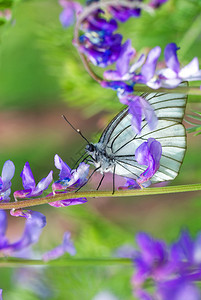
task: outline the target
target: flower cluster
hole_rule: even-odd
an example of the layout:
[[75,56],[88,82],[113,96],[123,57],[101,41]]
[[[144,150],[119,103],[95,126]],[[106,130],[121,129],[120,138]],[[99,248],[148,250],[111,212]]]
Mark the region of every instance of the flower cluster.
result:
[[[5,255],[21,257],[26,257],[27,254],[29,249],[28,247],[32,245],[37,242],[41,233],[42,229],[46,224],[46,219],[44,215],[39,212],[31,211],[30,210],[21,212],[17,212],[17,216],[22,216],[26,218],[25,228],[21,238],[15,242],[11,243],[6,237],[7,222],[7,218],[6,214],[4,210],[0,210],[0,251]],[[12,214],[15,215],[14,211]]]
[[[200,232],[194,242],[187,231],[183,231],[179,237],[178,241],[168,246],[163,241],[154,239],[146,233],[140,233],[136,236],[136,240],[139,250],[129,247],[124,246],[118,250],[117,255],[123,257],[131,258],[133,260],[135,271],[131,281],[134,295],[138,299],[145,300],[143,299],[152,300],[156,299],[163,300],[167,300],[188,299],[197,300],[201,298],[201,294],[196,284],[196,282],[201,280],[201,236]],[[151,279],[154,285],[154,289],[152,293],[149,293],[146,289],[146,285]]]
[[[55,165],[60,171],[59,177],[60,179],[52,184],[52,192],[46,196],[52,196],[56,194],[62,193],[66,193],[70,191],[74,191],[86,184],[89,170],[89,165],[85,164],[86,163],[81,163],[76,170],[71,170],[69,166],[57,155],[55,155]],[[24,190],[18,190],[14,192],[14,196],[15,200],[19,199],[36,197],[41,195],[50,185],[53,179],[53,171],[52,171],[36,185],[30,166],[27,161],[20,175],[22,179]],[[81,204],[87,202],[86,198],[77,198],[73,199],[69,199],[48,203],[52,206],[57,207],[62,207],[72,205]],[[5,181],[4,185],[8,182],[4,180]],[[9,176],[8,180],[11,178]],[[7,184],[6,186],[11,186]]]

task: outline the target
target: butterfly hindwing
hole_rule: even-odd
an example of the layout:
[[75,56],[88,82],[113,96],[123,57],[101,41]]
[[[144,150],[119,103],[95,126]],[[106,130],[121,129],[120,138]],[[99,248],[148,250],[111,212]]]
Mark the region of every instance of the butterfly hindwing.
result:
[[107,155],[114,157],[116,164],[115,173],[122,176],[136,179],[147,167],[138,164],[135,159],[135,152],[138,147],[149,138],[153,138],[160,142],[162,147],[162,155],[160,163],[160,168],[152,178],[152,182],[157,182],[169,180],[173,180],[177,176],[185,154],[186,148],[186,132],[184,127],[181,123],[184,115],[186,104],[187,96],[183,94],[171,93],[167,94],[161,93],[152,93],[143,95],[150,104],[153,107],[158,118],[158,122],[157,126],[154,130],[150,131],[149,127],[145,119],[142,122],[141,129],[141,133],[137,135],[132,128],[131,121],[132,117],[128,112],[128,108],[126,108],[119,113],[111,122],[104,131],[99,141],[104,145]]

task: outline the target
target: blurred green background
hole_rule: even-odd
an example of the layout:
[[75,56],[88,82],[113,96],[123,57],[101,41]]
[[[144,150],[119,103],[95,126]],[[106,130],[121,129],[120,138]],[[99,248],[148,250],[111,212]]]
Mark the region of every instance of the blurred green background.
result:
[[[58,173],[54,167],[53,159],[56,152],[72,167],[86,144],[64,122],[60,115],[65,114],[76,127],[81,129],[88,139],[95,139],[109,121],[122,107],[113,91],[103,89],[89,77],[82,66],[78,54],[72,45],[73,28],[63,29],[59,22],[59,15],[62,9],[55,0],[28,0],[26,1],[16,1],[13,6],[13,21],[0,27],[1,40],[0,49],[0,124],[1,142],[0,153],[1,157],[0,168],[8,158],[15,163],[16,171],[12,186],[13,190],[22,189],[20,173],[25,163],[28,160],[37,181],[44,177],[53,168],[55,181]],[[60,209],[47,206],[35,207],[47,216],[47,225],[43,232],[39,244],[35,246],[36,251],[44,252],[59,244],[65,231],[71,231],[77,250],[77,257],[110,257],[115,249],[126,242],[134,245],[134,237],[137,231],[145,231],[168,242],[175,240],[182,228],[188,228],[194,237],[201,228],[201,193],[184,193],[175,195],[155,196],[134,198],[90,199],[87,204]],[[4,291],[4,299],[43,299],[92,300],[100,291],[109,291],[115,295],[118,300],[133,300],[130,284],[130,278],[132,274],[132,266],[112,266],[64,267],[39,269],[32,267],[29,272],[39,272],[36,276],[43,288],[35,283],[33,290],[29,289],[27,284],[19,286],[13,274],[18,270],[5,268],[0,269],[1,287]],[[201,60],[201,0],[170,0],[152,16],[144,12],[141,18],[129,21],[119,27],[125,39],[130,38],[137,51],[146,51],[157,44],[163,49],[168,42],[175,42],[180,46],[179,57],[184,66],[196,55]],[[188,134],[188,148],[180,174],[172,184],[199,183],[201,178],[200,137]],[[23,231],[24,220],[9,217],[8,235],[12,241],[17,239]],[[200,97],[189,96],[188,112],[195,109],[201,112]],[[96,187],[100,177],[96,174],[90,188]]]

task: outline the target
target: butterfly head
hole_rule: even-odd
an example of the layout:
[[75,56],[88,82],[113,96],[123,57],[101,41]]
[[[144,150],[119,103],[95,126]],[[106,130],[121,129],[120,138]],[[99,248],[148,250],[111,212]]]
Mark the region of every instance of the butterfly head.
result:
[[88,152],[90,154],[94,153],[95,150],[96,152],[96,148],[94,144],[90,143],[88,144],[87,144],[85,149],[87,153]]

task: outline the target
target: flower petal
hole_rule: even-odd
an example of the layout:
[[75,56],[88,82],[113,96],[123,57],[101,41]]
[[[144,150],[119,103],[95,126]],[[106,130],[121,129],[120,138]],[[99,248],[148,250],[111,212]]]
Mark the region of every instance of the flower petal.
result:
[[74,22],[74,11],[72,7],[67,7],[69,8],[65,8],[61,13],[59,17],[59,19],[63,27],[67,27],[71,26]]
[[138,60],[138,61],[134,63],[131,67],[129,71],[130,73],[134,73],[137,69],[141,67],[145,60],[145,56],[143,53]]
[[5,211],[4,210],[0,210],[0,237],[4,236],[6,232],[7,226],[7,216]]
[[35,189],[29,194],[28,193],[27,197],[33,197],[38,196],[42,194],[44,190],[46,190],[52,181],[53,179],[53,171],[50,171],[50,172],[47,177],[43,178],[37,185]]
[[14,175],[15,171],[15,167],[13,162],[9,160],[5,162],[2,170],[2,177],[1,175],[3,183],[5,185],[6,185],[10,182]]
[[135,153],[135,157],[138,163],[142,165],[146,165],[149,167],[141,174],[140,174],[139,178],[136,180],[138,184],[142,184],[150,179],[151,179],[158,169],[159,169],[160,165],[160,160],[162,153],[162,148],[160,142],[159,142],[152,138],[148,138],[147,142],[142,143],[136,150]]
[[87,202],[87,199],[85,198],[77,198],[73,199],[69,199],[57,201],[52,202],[48,203],[50,205],[54,207],[64,207],[68,206],[73,205],[83,204]]
[[153,7],[154,8],[158,8],[163,4],[169,0],[151,0],[149,4],[149,6]]
[[26,214],[27,221],[26,219],[25,229],[22,238],[18,241],[12,244],[11,243],[9,248],[12,249],[13,252],[19,251],[37,242],[41,233],[42,229],[46,224],[46,218],[42,213],[34,211],[28,210],[27,210],[24,215],[24,218]]
[[167,67],[171,69],[176,73],[178,73],[180,69],[180,66],[177,55],[177,52],[180,48],[179,49],[175,43],[171,43],[167,45],[164,51],[165,60]]
[[28,162],[26,162],[22,172],[21,172],[20,176],[22,177],[22,181],[24,189],[34,189],[35,187],[35,182],[30,166]]
[[47,252],[43,255],[43,260],[47,262],[47,261],[51,260],[56,259],[61,256],[66,252],[73,256],[74,255],[76,254],[76,251],[73,243],[70,237],[72,237],[71,236],[70,232],[65,232],[63,239],[63,240],[62,244],[55,248]]
[[197,57],[195,57],[191,62],[181,69],[179,73],[179,77],[183,79],[187,79],[193,75],[199,72],[199,62]]
[[149,126],[150,130],[154,130],[156,128],[158,121],[157,117],[154,110],[147,100],[142,97],[139,97],[140,105],[142,109],[142,111],[146,119]]
[[141,69],[141,74],[147,83],[147,81],[148,81],[154,76],[158,59],[160,56],[161,52],[161,48],[158,46],[157,46],[151,50],[150,51],[144,64]]
[[72,177],[71,176],[71,170],[69,166],[56,154],[54,158],[54,160],[56,168],[60,170],[59,178],[62,180],[68,178]]
[[134,55],[135,51],[132,47],[131,42],[131,40],[129,39],[123,44],[121,50],[120,55],[116,63],[116,68],[118,73],[122,76],[128,72],[129,65],[131,57]]
[[131,120],[134,131],[138,134],[141,132],[141,128],[142,114],[142,110],[139,99],[141,97],[135,96],[135,99],[131,101],[130,100],[128,104],[129,106],[129,112],[132,116],[132,120]]
[[81,162],[76,170],[72,170],[71,178],[69,182],[68,181],[68,186],[76,185],[77,188],[84,185],[86,182],[87,184],[87,178],[89,171],[89,165],[82,162],[82,164]]

